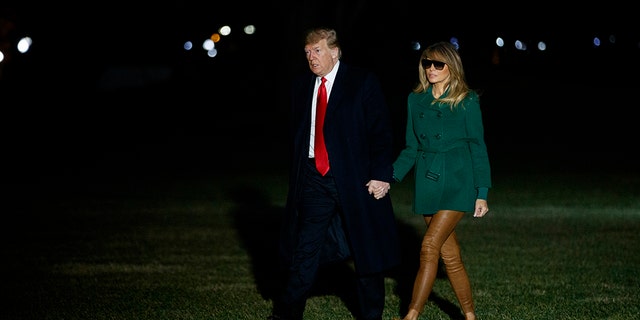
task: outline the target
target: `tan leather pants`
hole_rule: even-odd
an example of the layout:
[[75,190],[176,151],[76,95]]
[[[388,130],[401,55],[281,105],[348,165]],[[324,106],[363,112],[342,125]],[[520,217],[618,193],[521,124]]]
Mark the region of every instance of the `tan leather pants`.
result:
[[427,227],[422,243],[420,255],[420,266],[414,284],[411,303],[408,309],[413,309],[421,313],[433,287],[437,275],[439,258],[442,257],[450,283],[455,293],[464,314],[474,313],[474,305],[471,292],[471,288],[467,273],[461,258],[460,247],[455,232],[456,225],[463,218],[464,212],[442,210],[431,216],[424,216]]

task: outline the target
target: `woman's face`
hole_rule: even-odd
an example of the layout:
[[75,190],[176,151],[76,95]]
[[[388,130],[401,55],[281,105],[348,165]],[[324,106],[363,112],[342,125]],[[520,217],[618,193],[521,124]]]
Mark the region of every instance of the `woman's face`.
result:
[[447,82],[450,76],[449,67],[446,63],[441,61],[436,58],[427,57],[422,59],[421,63],[425,71],[426,76],[429,82],[433,84]]

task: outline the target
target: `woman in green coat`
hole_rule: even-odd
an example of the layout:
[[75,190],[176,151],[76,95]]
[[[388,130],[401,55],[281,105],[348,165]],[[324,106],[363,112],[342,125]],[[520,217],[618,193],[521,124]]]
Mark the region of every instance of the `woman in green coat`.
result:
[[412,299],[404,320],[418,319],[430,294],[437,274],[439,258],[442,257],[451,284],[466,320],[476,319],[469,279],[461,258],[459,245],[454,228],[466,213],[473,213],[473,217],[482,217],[488,212],[487,197],[491,182],[490,167],[487,150],[484,140],[484,132],[478,94],[467,86],[460,56],[455,46],[448,42],[438,42],[423,50],[418,66],[420,82],[409,95],[406,131],[406,144],[393,165],[395,181],[400,182],[413,167],[415,175],[415,197],[413,207],[414,212],[423,216],[426,224],[426,231],[423,238],[420,254],[420,266],[414,283]]

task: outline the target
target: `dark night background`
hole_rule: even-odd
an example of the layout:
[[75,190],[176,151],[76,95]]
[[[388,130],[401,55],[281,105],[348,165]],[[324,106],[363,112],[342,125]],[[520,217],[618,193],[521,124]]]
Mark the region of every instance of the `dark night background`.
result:
[[[380,77],[391,108],[399,149],[404,133],[406,97],[416,81],[416,65],[420,52],[412,49],[413,41],[427,44],[457,36],[470,85],[481,92],[487,142],[494,171],[527,170],[622,170],[637,173],[633,157],[639,137],[635,116],[640,105],[637,74],[640,69],[640,27],[632,9],[610,2],[607,7],[574,7],[563,11],[548,4],[512,7],[404,1],[380,4],[376,2],[304,1],[288,6],[266,2],[205,5],[176,1],[165,5],[117,2],[88,4],[84,7],[38,6],[0,6],[1,16],[15,21],[14,35],[27,34],[35,40],[31,51],[25,56],[13,56],[0,73],[1,136],[5,181],[26,182],[35,179],[76,176],[162,175],[170,173],[206,174],[222,168],[241,169],[253,165],[257,155],[267,154],[275,166],[285,162],[287,92],[291,76],[307,68],[303,53],[303,32],[307,27],[321,25],[336,27],[342,44],[344,61],[372,68]],[[213,59],[206,57],[200,48],[185,53],[181,44],[188,39],[199,41],[217,30],[223,24],[230,24],[234,33],[216,45],[220,53]],[[511,41],[517,38],[530,42],[528,52],[517,52],[509,42],[504,49],[494,46],[497,35]],[[605,39],[613,33],[617,42],[594,49],[590,40],[595,34]],[[256,24],[256,34],[251,37],[241,34],[242,24]],[[549,50],[540,53],[533,48],[538,40],[546,40]]]

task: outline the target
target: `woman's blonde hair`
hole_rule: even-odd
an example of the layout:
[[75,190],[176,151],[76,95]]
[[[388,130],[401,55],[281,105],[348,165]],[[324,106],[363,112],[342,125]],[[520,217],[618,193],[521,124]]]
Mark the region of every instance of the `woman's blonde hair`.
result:
[[446,63],[450,73],[448,88],[448,93],[434,100],[433,103],[445,103],[450,105],[452,109],[457,107],[459,103],[463,101],[468,94],[470,89],[466,82],[464,70],[461,59],[456,47],[452,43],[443,41],[435,43],[424,49],[418,62],[419,76],[419,82],[412,92],[419,93],[425,92],[430,85],[426,75],[426,72],[422,65],[422,60],[427,59],[434,60]]

